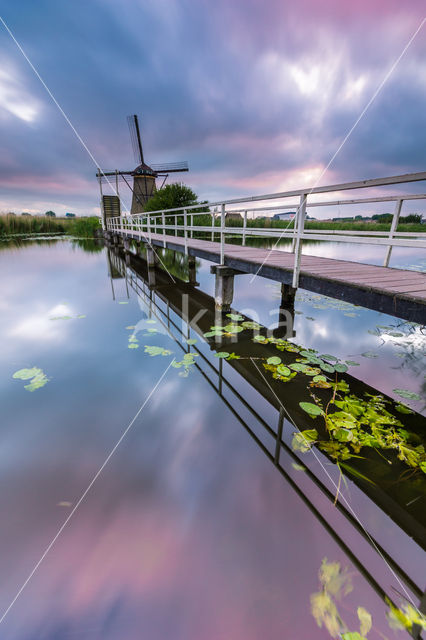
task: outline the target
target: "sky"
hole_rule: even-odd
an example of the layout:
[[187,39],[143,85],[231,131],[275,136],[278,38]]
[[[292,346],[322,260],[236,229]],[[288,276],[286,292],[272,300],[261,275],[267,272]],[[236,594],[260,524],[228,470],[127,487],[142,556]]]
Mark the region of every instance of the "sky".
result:
[[[202,199],[215,200],[420,171],[425,170],[426,22],[330,166],[331,158],[421,23],[426,12],[423,1],[377,0],[297,0],[119,0],[73,0],[22,0],[18,3],[3,2],[0,14],[83,141],[79,140],[1,22],[0,34],[0,211],[43,213],[50,208],[62,216],[67,211],[86,216],[99,212],[99,188],[95,177],[96,165],[105,170],[132,170],[135,164],[125,116],[139,113],[146,162],[153,163],[187,160],[191,171],[173,177],[190,185]],[[425,192],[425,185],[399,187],[403,191]],[[407,210],[420,210],[420,204],[407,205]]]

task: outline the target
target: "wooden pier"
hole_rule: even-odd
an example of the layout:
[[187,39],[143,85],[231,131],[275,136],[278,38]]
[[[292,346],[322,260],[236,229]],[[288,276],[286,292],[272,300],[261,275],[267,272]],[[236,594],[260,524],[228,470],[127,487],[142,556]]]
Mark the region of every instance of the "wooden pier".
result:
[[[336,298],[407,320],[424,324],[426,320],[426,273],[305,255],[301,256],[299,286],[306,290]],[[223,264],[241,274],[255,274],[291,286],[293,277],[294,255],[288,251],[262,249],[225,243]],[[220,243],[198,239],[151,234],[150,242],[154,247],[165,248],[210,261],[217,264],[221,262]],[[121,235],[126,238],[130,238],[148,243],[146,234],[133,230],[123,230]]]
[[[147,244],[148,261],[153,263],[157,260],[156,248],[163,248],[181,252],[190,257],[198,257],[219,265],[213,269],[216,276],[217,305],[227,307],[232,303],[233,280],[235,275],[248,274],[268,278],[281,283],[291,297],[298,287],[421,324],[426,324],[426,273],[388,267],[393,247],[406,247],[426,250],[426,232],[400,232],[398,227],[403,201],[426,200],[426,193],[388,195],[377,196],[375,191],[371,196],[341,200],[311,200],[312,196],[361,189],[374,189],[413,182],[426,181],[426,172],[418,173],[286,192],[210,203],[206,212],[206,204],[141,214],[110,217],[103,211],[102,223],[105,235],[110,238],[122,239],[126,244],[130,239]],[[394,213],[389,231],[327,230],[311,230],[305,228],[306,212],[308,207],[347,205],[378,202],[395,202]],[[303,240],[326,241],[372,245],[386,249],[383,265],[379,266],[302,254]],[[297,208],[294,226],[281,229],[247,225],[247,212],[279,210]],[[274,240],[274,249],[246,247],[246,239],[251,236]],[[244,213],[241,226],[226,226],[226,215],[236,211]],[[292,239],[290,252],[277,249],[279,239]],[[197,225],[196,217],[199,213],[210,218],[211,225]],[[228,236],[241,237],[241,245],[225,242]],[[253,208],[253,203],[272,201],[280,204]],[[286,204],[285,200],[299,195],[299,203]]]

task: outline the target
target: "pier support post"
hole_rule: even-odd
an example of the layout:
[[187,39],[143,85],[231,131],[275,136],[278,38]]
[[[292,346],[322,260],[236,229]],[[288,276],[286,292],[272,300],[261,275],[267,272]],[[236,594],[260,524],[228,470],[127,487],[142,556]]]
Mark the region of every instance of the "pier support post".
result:
[[199,286],[199,283],[197,282],[196,275],[196,261],[195,257],[191,256],[189,256],[188,261],[188,283],[194,286]]
[[148,264],[148,284],[150,289],[155,287],[156,285],[156,273],[154,268]]
[[146,248],[146,257],[148,265],[148,267],[154,267],[158,262],[158,257],[152,246],[147,245]]
[[234,288],[234,276],[239,273],[239,272],[234,269],[222,265],[220,266],[211,266],[211,273],[215,273],[215,306],[217,310],[221,310],[223,312],[228,312],[230,309],[232,304]]
[[278,313],[278,326],[273,331],[274,336],[288,339],[295,336],[296,334],[293,328],[294,324],[294,316],[295,314],[294,309],[295,297],[297,289],[296,289],[289,285],[283,284],[281,286],[281,301]]
[[130,251],[130,242],[128,238],[123,238],[123,243],[124,249],[126,252]]

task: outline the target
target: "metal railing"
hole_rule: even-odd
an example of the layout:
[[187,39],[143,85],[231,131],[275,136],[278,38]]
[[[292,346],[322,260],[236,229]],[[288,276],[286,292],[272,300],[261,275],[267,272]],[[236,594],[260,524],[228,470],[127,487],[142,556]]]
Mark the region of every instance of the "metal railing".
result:
[[[303,240],[309,240],[369,244],[387,247],[383,266],[389,266],[392,249],[396,246],[416,248],[426,248],[426,225],[425,232],[402,232],[397,230],[403,202],[414,200],[426,200],[426,194],[397,194],[338,200],[311,200],[312,196],[358,189],[367,189],[422,181],[426,181],[426,172],[422,172],[390,177],[275,193],[194,205],[172,209],[126,215],[107,219],[103,226],[109,231],[126,234],[135,231],[150,242],[154,236],[162,235],[165,248],[168,235],[183,235],[186,254],[189,241],[195,234],[205,234],[212,241],[218,240],[220,244],[220,263],[225,264],[225,244],[226,236],[240,236],[244,247],[248,236],[274,239],[277,244],[280,239],[291,239],[291,250],[294,254],[293,286],[298,287]],[[307,209],[317,207],[330,207],[376,203],[393,202],[394,208],[390,229],[383,231],[327,229],[312,229],[306,228]],[[255,220],[248,221],[248,212],[270,212],[285,209],[296,209],[296,215],[285,228],[255,226]],[[254,207],[250,204],[271,201],[280,202],[272,206]],[[199,215],[210,217],[210,224],[196,224]],[[227,216],[229,223],[233,217],[228,214],[233,214],[241,224],[227,226]],[[296,196],[300,197],[297,203],[289,203],[284,201]],[[242,208],[234,205],[244,205]]]

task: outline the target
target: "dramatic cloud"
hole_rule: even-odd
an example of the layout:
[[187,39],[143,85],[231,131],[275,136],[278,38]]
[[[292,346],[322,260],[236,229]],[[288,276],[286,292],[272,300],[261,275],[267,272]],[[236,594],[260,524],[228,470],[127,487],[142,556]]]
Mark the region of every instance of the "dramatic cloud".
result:
[[[208,2],[204,0],[124,0],[118,4],[109,0],[73,4],[23,0],[18,9],[10,5],[3,17],[102,168],[133,169],[134,162],[125,117],[132,112],[141,114],[145,153],[149,163],[188,159],[191,171],[183,178],[205,198],[230,197],[311,185],[320,176],[344,138],[420,24],[424,13],[420,0],[403,5],[396,1],[370,0],[356,3],[270,0],[264,4],[254,0]],[[60,212],[71,210],[81,213],[93,212],[98,205],[95,165],[29,67],[3,26],[0,31],[0,46],[5,63],[0,74],[1,187],[0,209],[32,210],[55,207]],[[424,169],[426,69],[424,26],[343,148],[321,180],[322,184]]]

